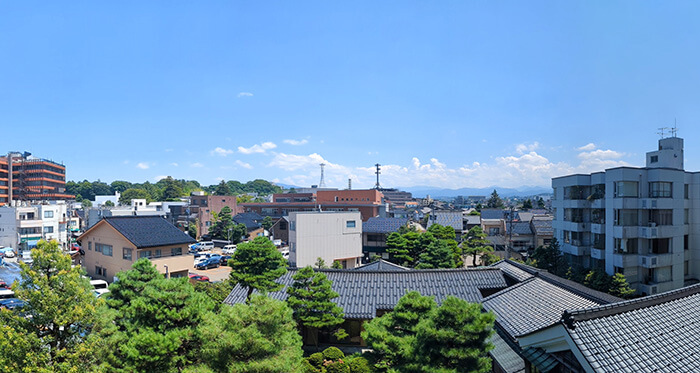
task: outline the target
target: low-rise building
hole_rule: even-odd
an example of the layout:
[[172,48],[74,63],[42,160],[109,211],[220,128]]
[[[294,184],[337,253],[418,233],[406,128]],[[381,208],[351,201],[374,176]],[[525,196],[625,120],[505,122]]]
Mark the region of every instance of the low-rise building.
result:
[[322,258],[328,266],[335,261],[339,261],[344,268],[353,268],[360,265],[362,256],[362,221],[359,212],[292,212],[289,216],[289,238],[290,262],[293,267],[302,267],[315,264],[318,258]]
[[69,221],[67,207],[64,201],[46,201],[39,204],[29,204],[23,203],[14,207],[0,206],[0,245],[11,247],[19,252],[33,248],[42,239],[49,241],[53,240],[58,242],[60,247],[67,249],[71,238],[68,232],[68,225]]
[[377,217],[371,218],[367,221],[362,223],[362,248],[365,258],[368,259],[373,255],[377,255],[384,259],[389,259],[390,255],[387,251],[387,238],[391,233],[396,232],[401,228],[408,225],[409,220],[402,218],[382,218]]
[[124,216],[122,217],[105,217],[86,231],[78,239],[85,253],[83,264],[88,275],[96,279],[104,279],[111,282],[115,280],[118,272],[130,269],[134,262],[140,258],[149,258],[156,266],[158,271],[170,277],[186,277],[193,264],[193,257],[188,254],[188,245],[197,242],[161,216]]

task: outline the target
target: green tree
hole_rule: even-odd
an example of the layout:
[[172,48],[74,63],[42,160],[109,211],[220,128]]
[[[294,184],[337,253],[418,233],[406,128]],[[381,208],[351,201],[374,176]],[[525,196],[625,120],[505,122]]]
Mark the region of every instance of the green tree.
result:
[[253,197],[253,196],[246,194],[242,194],[237,196],[237,204],[248,203],[252,203],[254,198]]
[[326,264],[324,259],[321,257],[317,257],[317,259],[314,265],[315,267],[319,269],[323,269],[328,268]]
[[609,291],[610,294],[624,299],[629,299],[634,295],[635,291],[634,289],[631,289],[624,275],[620,273],[615,273],[612,277],[610,282]]
[[86,199],[82,199],[81,204],[83,208],[83,209],[87,209],[91,207],[92,207],[92,202],[90,200]]
[[273,219],[269,216],[265,216],[262,222],[262,227],[266,230],[268,231],[273,227],[274,223]]
[[541,209],[544,208],[545,208],[545,203],[543,198],[541,197],[540,196],[537,200],[537,207]]
[[522,209],[528,210],[533,208],[532,200],[530,199],[526,199],[523,203],[522,207],[524,208]]
[[131,269],[117,274],[119,280],[111,285],[108,303],[114,310],[113,317],[114,329],[105,331],[103,337],[110,347],[103,358],[116,371],[138,371],[171,372],[181,371],[193,362],[199,359],[197,348],[203,341],[198,330],[199,325],[208,318],[207,313],[213,309],[213,304],[207,296],[194,290],[187,278],[165,279],[148,259],[143,258],[136,261]]
[[[468,232],[463,244],[465,246],[464,250],[466,254],[473,255],[473,266],[477,266],[476,260],[478,255],[482,255],[493,252],[493,248],[490,244],[490,242],[486,239],[486,235],[483,231],[480,226],[473,226]],[[482,262],[483,265],[483,259]]]
[[503,201],[500,197],[495,189],[494,189],[490,197],[488,198],[487,203],[487,208],[499,208],[499,209],[504,207],[504,203]]
[[214,239],[227,240],[230,234],[228,229],[232,229],[234,224],[232,214],[232,209],[228,206],[224,206],[219,212],[215,214],[212,224],[209,229],[209,235]]
[[247,298],[249,299],[254,289],[263,293],[280,290],[283,286],[275,281],[287,272],[286,266],[287,262],[269,239],[265,237],[256,237],[253,241],[246,243],[239,244],[232,258],[229,262],[232,269],[230,275],[231,281],[247,288]]
[[114,207],[115,205],[111,200],[107,200],[106,202],[105,200],[104,206],[107,207]]
[[470,210],[469,215],[474,216],[480,216],[480,212],[477,210],[475,209],[471,211]]
[[167,178],[162,179],[157,183],[162,189],[161,198],[165,201],[179,201],[184,194],[181,182],[175,180],[170,176],[165,177]]
[[192,222],[189,222],[187,226],[187,232],[192,238],[197,239],[197,224]]
[[454,258],[454,253],[448,246],[446,240],[435,240],[429,244],[424,252],[420,256],[420,263],[415,267],[419,269],[440,268],[455,268],[456,264]]
[[[310,265],[299,270],[293,277],[294,281],[291,286],[287,288],[288,297],[287,302],[294,313],[294,319],[302,326],[309,328],[314,328],[322,332],[328,331],[341,325],[344,321],[344,316],[343,309],[332,301],[340,295],[332,290],[332,283],[323,273],[314,271]],[[338,336],[346,335],[344,331],[340,330],[335,334]],[[314,343],[318,348],[318,337],[314,334]]]
[[531,257],[537,268],[545,269],[549,272],[556,275],[563,275],[567,268],[558,242],[555,237],[548,246],[540,246],[535,249]]
[[583,284],[588,287],[596,290],[604,292],[608,292],[610,289],[612,278],[605,273],[606,272],[599,270],[594,271],[590,271],[585,275]]
[[248,304],[240,304],[222,307],[218,314],[213,314],[203,322],[201,358],[214,372],[259,372],[278,373],[299,372],[303,361],[302,343],[301,338],[296,329],[296,324],[292,317],[292,310],[283,302],[259,295],[254,295]]
[[406,265],[413,262],[414,258],[410,256],[408,248],[408,242],[404,236],[397,232],[392,232],[387,238],[387,251],[390,255],[390,261],[399,264]]
[[110,185],[113,191],[121,193],[132,187],[132,183],[131,183],[127,181],[113,181]]
[[496,316],[492,312],[484,313],[481,305],[476,303],[470,303],[449,295],[438,308],[418,324],[414,350],[416,359],[423,372],[491,372],[491,360],[488,356],[488,351],[494,348],[489,341]]
[[20,281],[12,287],[17,297],[27,302],[26,306],[21,309],[21,313],[4,310],[0,310],[0,344],[3,349],[0,355],[0,371],[32,372],[76,372],[90,370],[96,363],[99,341],[90,334],[100,322],[100,306],[103,302],[95,297],[81,267],[72,267],[71,257],[62,252],[56,241],[48,242],[41,240],[35,249],[31,250],[32,264],[21,263]]
[[120,195],[119,199],[119,203],[123,205],[130,205],[133,199],[146,199],[148,203],[154,200],[147,190],[141,189],[131,188],[126,190]]
[[221,181],[216,187],[215,192],[214,190],[214,195],[225,196],[231,195],[231,192],[227,183],[223,180],[221,180]]
[[337,260],[334,260],[331,267],[333,269],[343,269],[341,262]]

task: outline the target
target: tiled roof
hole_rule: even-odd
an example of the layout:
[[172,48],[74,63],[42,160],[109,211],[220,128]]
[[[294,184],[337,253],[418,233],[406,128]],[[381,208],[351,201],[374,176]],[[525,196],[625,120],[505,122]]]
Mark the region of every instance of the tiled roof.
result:
[[434,221],[431,217],[430,225],[435,224],[439,224],[443,226],[449,226],[455,229],[456,231],[461,232],[463,228],[463,215],[461,211],[454,212],[434,211]]
[[594,302],[538,278],[533,278],[503,290],[484,299],[483,304],[485,309],[492,311],[497,315],[496,323],[513,338],[554,324],[560,320],[562,313],[567,310],[596,306],[600,304]]
[[504,273],[506,275],[510,277],[517,282],[522,282],[531,278],[535,276],[532,274],[514,265],[509,261],[501,260],[491,265],[491,267],[496,267],[501,269]]
[[[531,229],[530,224],[529,222],[513,222],[512,225],[513,234],[520,235],[532,235],[533,233]],[[510,229],[511,224],[510,223],[506,223],[506,230]]]
[[537,235],[553,235],[552,219],[535,219],[531,221],[532,227]]
[[193,238],[179,229],[162,217],[158,216],[122,216],[118,217],[104,217],[103,220],[113,227],[138,248],[142,248],[160,246],[182,244],[189,244],[197,242]]
[[515,349],[520,349],[516,346],[511,346],[498,332],[494,332],[491,337],[491,343],[494,345],[494,349],[489,352],[496,364],[504,371],[510,373],[525,373],[525,363],[522,357],[517,353]]
[[262,216],[254,212],[246,212],[244,213],[240,213],[234,216],[232,220],[238,224],[244,224],[248,230],[253,230],[261,227],[262,226],[260,222],[264,219]]
[[401,271],[410,270],[410,268],[404,267],[394,263],[381,259],[355,268],[352,270],[361,271]]
[[532,220],[533,214],[529,212],[519,212],[518,215],[520,220],[524,222],[529,222]]
[[481,218],[479,215],[467,215],[466,214],[465,219],[468,225],[479,225],[481,221],[480,222]]
[[390,218],[370,217],[367,221],[363,223],[362,228],[363,233],[388,233],[397,232],[400,227],[407,225],[409,220],[405,218]]
[[665,293],[623,302],[581,310],[566,312],[564,316],[564,323],[572,339],[594,370],[601,372],[700,372],[700,325],[697,314],[700,307],[700,285],[694,285]]
[[[481,214],[481,219],[507,219],[508,217],[509,210],[493,209],[482,209]],[[516,221],[521,220],[518,211],[514,211],[513,220]]]
[[[346,318],[367,319],[374,318],[378,309],[393,309],[405,292],[415,290],[426,296],[434,296],[437,302],[441,303],[447,296],[451,295],[472,302],[481,302],[482,298],[480,290],[496,290],[505,288],[507,284],[500,270],[496,268],[481,268],[477,269],[427,270],[385,271],[321,270],[333,283],[332,287],[340,296],[333,301],[344,309]],[[292,277],[298,269],[289,269],[287,273],[276,281],[286,286],[281,291],[270,293],[271,298],[281,300],[287,299],[286,287],[293,283]],[[243,287],[237,285],[223,303],[234,304],[245,302],[247,293]]]

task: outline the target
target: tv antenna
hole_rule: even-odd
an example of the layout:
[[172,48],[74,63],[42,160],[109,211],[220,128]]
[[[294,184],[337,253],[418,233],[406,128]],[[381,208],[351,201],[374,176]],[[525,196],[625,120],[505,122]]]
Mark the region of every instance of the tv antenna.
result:
[[326,187],[324,177],[324,168],[326,164],[324,163],[320,163],[321,171],[321,175],[319,184],[319,188],[324,188]]
[[663,139],[666,133],[666,131],[670,130],[672,128],[666,127],[661,127],[657,129],[660,131],[656,133],[661,136],[662,140]]
[[671,135],[671,137],[676,137],[678,129],[677,126],[677,122],[675,117],[674,120],[674,125],[671,129],[670,127]]
[[381,188],[379,180],[379,177],[381,173],[381,169],[380,166],[381,166],[378,162],[376,165],[375,163],[376,171],[375,170],[376,178],[376,183],[375,187],[376,189],[380,189]]

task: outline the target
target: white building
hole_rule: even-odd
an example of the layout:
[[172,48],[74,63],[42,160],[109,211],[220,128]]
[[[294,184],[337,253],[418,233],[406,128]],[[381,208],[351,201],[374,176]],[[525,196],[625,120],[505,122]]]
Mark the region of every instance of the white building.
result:
[[682,287],[686,281],[699,278],[700,274],[700,173],[686,172],[683,167],[683,139],[674,136],[659,140],[659,149],[646,154],[646,168],[618,167],[596,173],[571,175],[552,179],[554,198],[552,204],[555,216],[553,222],[554,236],[560,243],[565,257],[570,265],[591,268],[605,269],[608,274],[623,273],[632,287],[642,294],[653,294]]
[[0,245],[11,247],[19,251],[33,248],[41,239],[58,241],[62,248],[68,248],[70,237],[68,233],[68,227],[67,206],[64,201],[52,201],[31,205],[18,205],[14,207],[0,206]]
[[292,267],[314,266],[320,256],[329,267],[335,260],[339,261],[344,268],[353,268],[360,265],[362,256],[362,222],[360,212],[290,212],[288,217],[289,223],[289,237],[290,263]]

